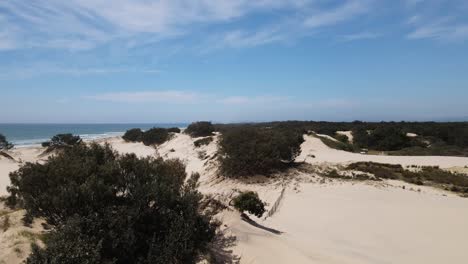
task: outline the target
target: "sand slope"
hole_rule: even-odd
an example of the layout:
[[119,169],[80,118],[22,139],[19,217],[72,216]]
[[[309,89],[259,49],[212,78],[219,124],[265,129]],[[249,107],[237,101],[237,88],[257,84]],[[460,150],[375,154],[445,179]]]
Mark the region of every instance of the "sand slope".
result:
[[[278,200],[279,208],[270,218],[252,218],[257,224],[247,223],[231,208],[220,213],[217,217],[223,221],[222,229],[226,236],[233,235],[237,237],[236,244],[231,248],[233,255],[239,257],[241,263],[427,263],[466,263],[468,256],[466,249],[468,242],[468,199],[429,187],[412,185],[396,181],[386,181],[375,183],[334,181],[322,178],[312,173],[292,172],[269,179],[258,176],[245,181],[222,179],[218,173],[216,157],[218,136],[208,145],[197,148],[192,143],[196,140],[184,134],[179,134],[156,149],[139,143],[128,143],[116,137],[104,140],[121,153],[134,153],[141,157],[149,156],[180,159],[186,164],[188,173],[201,172],[200,191],[217,199],[226,205],[239,191],[252,190],[258,192],[261,198],[268,203],[268,211]],[[438,165],[444,168],[468,166],[468,158],[442,157],[408,157],[363,155],[330,149],[317,138],[306,136],[302,148],[303,152],[296,160],[316,164],[338,164],[356,161],[369,161],[409,165]],[[11,236],[0,231],[0,247],[3,251],[1,257],[8,257],[8,263],[17,263],[22,258],[16,257]],[[19,163],[0,158],[0,189],[8,184],[7,173],[18,168]],[[35,160],[40,151],[19,149],[14,151],[17,158]],[[23,255],[28,253],[25,246]],[[280,196],[284,188],[284,196]]]
[[347,152],[330,148],[323,143],[320,139],[313,136],[306,135],[304,136],[305,142],[301,145],[302,153],[295,160],[299,162],[305,162],[314,164],[319,163],[347,163],[363,161],[369,161],[381,163],[398,164],[405,166],[411,165],[426,166],[439,166],[442,168],[461,167],[468,166],[468,157],[429,156],[396,156],[370,155]]

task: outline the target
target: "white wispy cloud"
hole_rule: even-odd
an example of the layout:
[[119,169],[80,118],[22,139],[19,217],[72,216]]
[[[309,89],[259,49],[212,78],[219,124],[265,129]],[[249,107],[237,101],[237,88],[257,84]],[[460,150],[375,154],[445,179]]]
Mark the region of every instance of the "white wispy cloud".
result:
[[[336,24],[347,20],[365,11],[370,0],[347,0],[341,4],[332,8],[322,7],[323,2],[314,0],[219,0],[215,1],[207,0],[77,0],[62,1],[56,0],[44,1],[26,0],[10,1],[0,1],[0,10],[6,10],[1,14],[3,18],[2,27],[8,31],[7,37],[10,41],[9,48],[28,48],[32,47],[55,48],[74,50],[85,50],[117,40],[122,41],[128,41],[130,45],[135,45],[136,36],[145,34],[141,41],[145,43],[149,39],[164,39],[191,33],[192,28],[196,25],[202,26],[236,22],[249,15],[258,13],[271,14],[275,11],[283,11],[287,18],[273,19],[281,25],[291,17],[295,17],[295,24],[288,27],[278,26],[258,25],[259,31],[245,28],[237,30],[229,30],[224,33],[225,46],[234,47],[247,47],[282,41],[289,31],[294,28],[303,30]],[[13,42],[14,38],[22,40]]]
[[341,36],[340,39],[343,41],[352,41],[359,40],[374,39],[378,38],[382,36],[382,34],[371,32],[369,32],[365,31],[367,32],[362,32],[351,34]]
[[347,20],[352,19],[367,12],[369,9],[372,1],[360,0],[350,0],[339,6],[331,10],[320,10],[316,12],[311,15],[304,21],[304,25],[309,28],[315,28],[325,26],[329,26],[334,25]]
[[202,99],[203,95],[192,92],[187,91],[171,90],[166,90],[164,91],[152,91],[130,92],[125,92],[107,93],[95,95],[87,96],[83,98],[100,101],[135,103],[153,102],[168,103],[192,103],[197,102]]
[[454,21],[454,19],[450,17],[446,17],[437,20],[433,22],[425,22],[417,23],[414,30],[410,32],[407,36],[408,39],[434,39],[442,41],[463,41],[468,40],[468,23],[461,23]]

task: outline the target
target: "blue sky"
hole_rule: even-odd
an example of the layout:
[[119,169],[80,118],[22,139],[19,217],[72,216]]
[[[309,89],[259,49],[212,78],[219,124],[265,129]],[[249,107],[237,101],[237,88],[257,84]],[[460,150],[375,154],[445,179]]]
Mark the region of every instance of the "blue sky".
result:
[[0,122],[183,122],[197,120],[207,120],[227,122],[299,119],[304,120],[426,120],[468,116],[468,1],[462,0],[221,0],[67,0],[2,0],[0,4]]

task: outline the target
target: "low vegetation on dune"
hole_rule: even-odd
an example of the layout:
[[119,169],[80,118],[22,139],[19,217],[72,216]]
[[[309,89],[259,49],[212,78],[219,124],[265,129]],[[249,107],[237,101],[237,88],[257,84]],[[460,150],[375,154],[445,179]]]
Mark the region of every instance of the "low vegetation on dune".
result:
[[243,192],[241,193],[233,199],[233,204],[236,209],[241,213],[247,212],[254,215],[258,217],[261,217],[265,212],[265,203],[261,201],[257,193],[252,191],[247,191],[249,192]]
[[122,137],[125,141],[130,142],[141,142],[147,146],[154,145],[159,145],[171,139],[172,133],[180,133],[180,128],[153,128],[146,131],[142,131],[142,130],[138,128],[134,128],[126,131],[126,132]]
[[124,135],[122,137],[125,141],[130,142],[140,142],[142,141],[142,137],[144,132],[139,128],[134,128],[126,131]]
[[205,251],[209,242],[215,237],[215,226],[211,220],[211,216],[201,213],[200,204],[202,196],[196,189],[199,174],[194,174],[187,180],[184,164],[177,160],[167,160],[148,158],[141,159],[133,154],[121,156],[111,149],[109,145],[101,146],[97,144],[86,145],[82,144],[65,149],[57,155],[50,157],[44,164],[34,163],[27,163],[10,175],[11,185],[7,188],[10,194],[7,200],[9,206],[20,206],[27,210],[28,219],[43,217],[52,228],[47,235],[44,247],[34,245],[32,253],[27,260],[28,264],[63,263],[77,264],[86,263],[195,263],[199,255]]
[[468,194],[468,175],[452,172],[435,167],[419,167],[413,166],[412,170],[408,170],[399,165],[385,164],[369,162],[360,162],[356,163],[353,163],[347,166],[346,170],[352,170],[370,173],[381,179],[390,179],[401,180],[410,183],[420,185],[431,185],[455,192]]
[[207,137],[205,138],[199,139],[195,141],[194,142],[195,147],[197,147],[197,148],[205,145],[209,145],[212,141],[213,143],[213,137],[209,136],[211,137]]
[[0,134],[0,151],[3,150],[8,150],[14,147],[15,146],[11,143],[7,141],[6,137],[2,134]]
[[[285,122],[251,123],[245,124],[216,124],[216,130],[221,131],[228,130],[233,127],[246,126],[259,128],[260,127],[270,127],[274,128],[279,127],[301,131],[312,131],[318,134],[324,134],[335,138],[344,144],[337,144],[330,141],[324,142],[331,147],[344,150],[357,152],[365,149],[385,152],[390,155],[433,155],[456,156],[468,156],[468,122],[453,122],[447,123],[439,122],[363,122],[359,121],[349,122],[326,122],[304,121],[287,121]],[[352,131],[353,138],[353,142],[347,142],[343,136],[337,133],[337,131]],[[408,133],[415,134],[415,136],[408,137]]]
[[47,148],[46,152],[49,152],[55,150],[62,149],[73,146],[78,145],[82,143],[82,140],[80,136],[75,135],[68,133],[66,134],[58,134],[52,137],[50,141],[44,142],[42,143],[42,147],[43,147]]
[[259,128],[247,126],[240,126],[227,129],[223,132],[219,145],[220,159],[220,168],[222,173],[228,177],[240,177],[260,174],[264,175],[268,175],[274,172],[288,167],[300,153],[301,149],[300,146],[303,141],[303,134],[293,130],[278,128]]
[[215,132],[215,127],[213,126],[211,122],[203,121],[198,121],[200,122],[195,122],[190,124],[185,130],[184,132],[192,137],[205,137],[213,135],[214,130]]

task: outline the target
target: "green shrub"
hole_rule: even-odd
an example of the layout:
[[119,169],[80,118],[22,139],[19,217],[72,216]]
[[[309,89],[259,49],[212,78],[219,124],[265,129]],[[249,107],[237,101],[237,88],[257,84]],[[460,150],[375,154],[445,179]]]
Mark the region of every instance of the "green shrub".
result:
[[181,132],[180,128],[176,127],[171,127],[173,128],[168,128],[167,131],[171,133],[180,133]]
[[76,136],[70,133],[66,134],[58,134],[52,137],[50,141],[44,142],[42,144],[43,147],[47,147],[50,150],[56,149],[73,146],[82,143],[82,138],[81,140],[80,136]]
[[142,130],[138,128],[134,128],[134,129],[127,130],[125,134],[122,137],[125,141],[130,142],[142,142],[143,132]]
[[161,128],[153,128],[144,132],[142,136],[142,143],[148,146],[153,145],[158,145],[162,144],[170,139],[170,135],[167,129]]
[[[351,144],[333,140],[329,138],[320,136],[317,136],[324,144],[331,148],[340,150],[352,152],[356,150],[355,149]],[[347,138],[346,135],[345,137]]]
[[0,150],[8,150],[12,148],[13,148],[13,144],[7,141],[6,137],[4,135],[0,134]]
[[139,159],[136,155],[132,154],[122,156],[111,149],[109,145],[101,146],[97,144],[88,145],[82,144],[65,149],[57,155],[49,158],[44,164],[34,163],[27,163],[10,175],[11,184],[8,188],[10,195],[7,200],[8,206],[21,205],[34,217],[43,217],[53,228],[45,243],[45,248],[34,247],[27,263],[33,264],[44,263],[143,263],[195,263],[197,257],[214,237],[215,228],[208,215],[201,214],[199,206],[202,196],[196,189],[199,174],[195,174],[186,182],[185,166],[178,160],[168,160],[149,158]]
[[205,138],[199,139],[195,141],[194,142],[195,147],[201,147],[201,146],[210,144],[213,140],[213,138],[211,137],[207,137]]
[[341,134],[337,134],[335,135],[335,139],[336,139],[341,142],[344,143],[348,144],[349,143],[349,139],[347,135]]
[[237,127],[225,131],[221,138],[219,145],[221,164],[221,170],[226,176],[231,177],[248,176],[258,174],[268,175],[274,171],[285,168],[294,161],[294,160],[300,153],[300,146],[303,141],[303,135],[293,130],[246,127]]
[[265,205],[260,199],[257,193],[256,192],[248,191],[249,192],[244,192],[235,197],[233,201],[234,206],[238,211],[242,213],[246,211],[258,217],[260,217],[264,214],[265,210]]
[[211,122],[203,121],[198,121],[200,122],[195,122],[189,125],[185,131],[185,133],[189,134],[192,137],[204,137],[211,136],[215,130],[215,129]]

